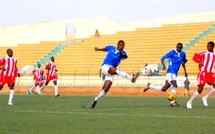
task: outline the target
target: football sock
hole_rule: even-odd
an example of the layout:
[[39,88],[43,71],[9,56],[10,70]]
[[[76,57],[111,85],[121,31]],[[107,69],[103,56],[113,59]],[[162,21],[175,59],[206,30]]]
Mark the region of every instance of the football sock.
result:
[[32,86],[29,90],[31,93],[34,88],[34,86]]
[[151,88],[161,91],[162,90],[162,86],[158,86],[152,85],[150,83],[149,88]]
[[45,84],[40,88],[40,89],[42,92],[45,86]]
[[95,102],[96,101],[100,98],[104,96],[106,93],[104,90],[105,89],[101,90],[97,97],[94,98]]
[[176,87],[172,87],[171,90],[172,93],[176,94]]
[[54,87],[55,93],[56,96],[58,93],[58,86],[56,84]]
[[36,86],[36,93],[41,94],[39,86]]
[[122,77],[127,79],[132,80],[133,76],[130,75],[125,72],[118,69],[117,68],[116,72],[118,75]]
[[14,89],[11,89],[9,92],[9,98],[8,103],[12,103],[13,98],[14,94]]
[[170,101],[170,104],[172,104],[176,102],[177,101],[174,100]]
[[200,94],[196,91],[191,97],[189,101],[187,102],[192,103],[192,101],[196,99],[199,95]]
[[203,97],[207,99],[208,97],[212,95],[215,91],[215,90],[212,86],[212,89],[204,96]]

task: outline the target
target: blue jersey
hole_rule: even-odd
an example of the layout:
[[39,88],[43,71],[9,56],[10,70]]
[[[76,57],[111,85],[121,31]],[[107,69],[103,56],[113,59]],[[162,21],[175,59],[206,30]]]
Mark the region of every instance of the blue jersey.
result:
[[109,46],[111,45],[105,47],[105,52],[106,50],[107,54],[102,65],[105,64],[112,65],[110,66],[117,67],[120,63],[121,61],[127,58],[127,54],[124,50],[122,51],[118,51],[116,47],[114,46]]
[[172,73],[177,75],[175,76],[177,76],[179,69],[181,65],[181,64],[185,64],[187,61],[185,52],[181,51],[179,54],[176,50],[172,50],[170,51],[162,57],[162,61],[163,60],[167,58],[169,62],[169,67],[168,65],[167,73]]

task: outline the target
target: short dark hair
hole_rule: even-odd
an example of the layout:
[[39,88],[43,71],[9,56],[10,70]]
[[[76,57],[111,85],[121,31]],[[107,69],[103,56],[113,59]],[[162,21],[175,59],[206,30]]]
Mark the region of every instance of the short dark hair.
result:
[[125,44],[124,40],[120,40],[119,39],[118,44],[121,43]]
[[179,42],[178,44],[177,42],[177,45],[181,45],[183,48],[183,44]]
[[213,41],[209,41],[208,44],[210,44],[213,48],[214,46],[214,42]]

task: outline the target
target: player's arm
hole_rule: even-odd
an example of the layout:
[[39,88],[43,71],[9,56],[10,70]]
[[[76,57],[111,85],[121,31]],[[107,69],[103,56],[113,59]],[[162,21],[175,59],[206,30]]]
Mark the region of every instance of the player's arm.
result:
[[163,57],[162,55],[161,61],[162,67],[163,65],[163,70],[166,70],[166,67],[164,61],[166,58],[170,58],[172,54],[172,51],[169,51],[169,52],[164,55]]
[[161,58],[161,63],[163,67],[163,70],[166,70],[166,66],[165,65],[164,60],[165,59]]
[[107,51],[105,50],[107,49],[103,48],[94,47],[94,50],[97,51]]
[[46,70],[50,70],[51,66],[51,65],[52,64],[48,63],[45,68]]
[[182,60],[182,66],[184,70],[185,76],[186,77],[188,77],[188,74],[186,69],[186,65],[184,64],[186,64],[188,60],[186,58],[186,54],[184,53],[185,54],[183,59]]
[[18,70],[17,65],[17,60],[15,63],[15,76],[21,77],[19,76],[21,76]]
[[120,56],[122,60],[129,58],[128,57],[126,53],[127,52],[124,52],[120,51]]
[[188,74],[186,70],[186,66],[183,62],[182,65],[182,66],[184,70],[185,76],[186,77],[188,77]]

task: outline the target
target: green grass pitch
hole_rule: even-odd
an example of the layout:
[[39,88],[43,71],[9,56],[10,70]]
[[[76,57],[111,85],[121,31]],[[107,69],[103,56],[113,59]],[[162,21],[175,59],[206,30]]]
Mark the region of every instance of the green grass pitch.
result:
[[179,97],[178,101],[182,106],[171,108],[167,99],[163,96],[158,97],[152,96],[112,96],[108,95],[99,100],[95,109],[91,109],[90,107],[93,96],[75,95],[62,95],[56,98],[52,95],[44,95],[40,96],[32,95],[16,94],[14,98],[14,106],[7,106],[8,95],[0,94],[0,133],[3,134],[144,134],[188,134],[215,134],[215,98],[209,98],[209,107],[203,107],[200,97],[194,101],[193,109],[189,110],[184,107],[188,98],[186,97]]

